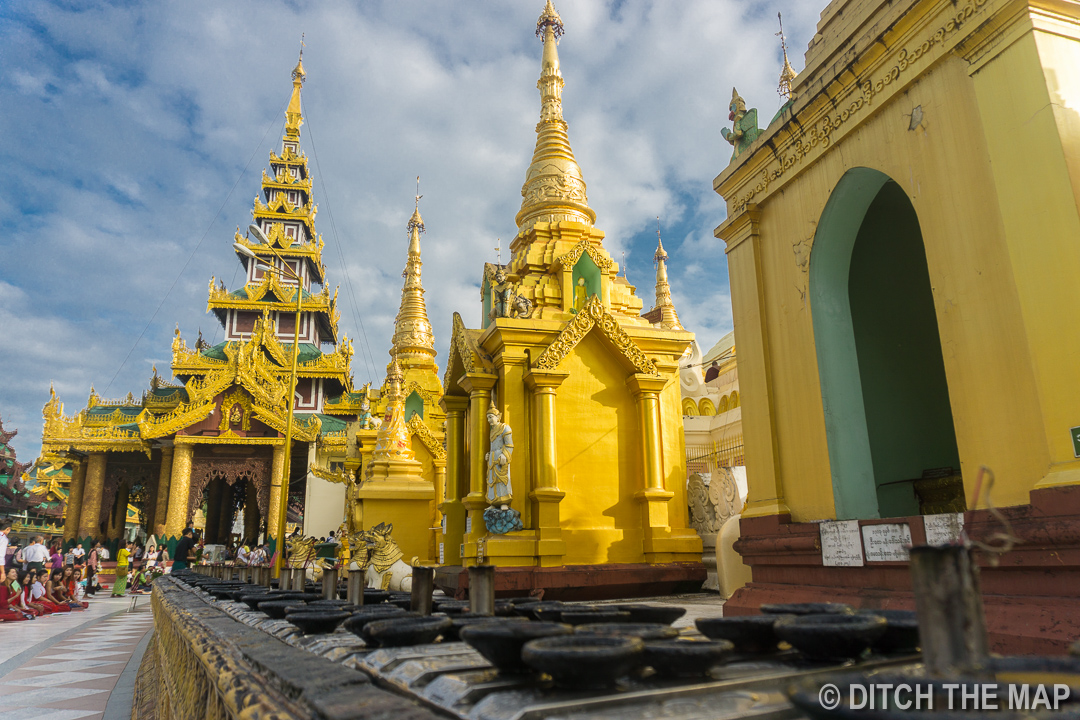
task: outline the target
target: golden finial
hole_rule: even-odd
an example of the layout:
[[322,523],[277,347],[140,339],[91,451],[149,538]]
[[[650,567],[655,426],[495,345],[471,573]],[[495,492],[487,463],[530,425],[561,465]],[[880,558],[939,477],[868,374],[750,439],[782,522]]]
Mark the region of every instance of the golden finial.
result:
[[666,261],[668,256],[663,247],[660,229],[659,217],[657,217],[657,228],[658,244],[654,259],[656,266],[656,284],[655,289],[656,307],[661,310],[660,325],[662,329],[677,330],[683,329],[674,306],[670,291],[666,268]]
[[536,37],[542,37],[546,34],[546,29],[550,27],[556,40],[562,36],[564,29],[561,18],[555,9],[551,0],[547,0],[544,10],[537,21],[536,32]]
[[[427,232],[418,209],[419,200],[423,197],[419,192],[419,185],[420,177],[416,176],[417,191],[415,198],[415,205],[414,212],[407,224],[407,231],[411,234],[415,228],[420,233]],[[417,245],[416,252],[419,253],[419,245]],[[412,248],[410,248],[410,253],[412,252]]]
[[399,357],[411,366],[433,364],[436,353],[434,349],[434,337],[426,309],[421,271],[422,265],[420,235],[426,230],[417,205],[422,196],[419,192],[419,176],[417,176],[417,188],[414,211],[407,224],[407,229],[410,239],[407,262],[402,274],[405,279],[398,313],[395,320],[395,329],[390,353],[396,363]]
[[778,94],[783,98],[792,99],[792,95],[791,82],[796,78],[797,74],[789,63],[786,47],[786,39],[782,25],[782,15],[778,11],[779,31],[774,34],[780,37],[783,55],[783,67],[780,75],[778,89]]
[[299,139],[299,129],[303,122],[301,107],[301,87],[307,77],[302,64],[302,56],[304,44],[302,35],[300,55],[296,66],[292,72],[293,86],[292,95],[285,113],[286,117],[286,137],[292,140]]
[[519,230],[526,230],[538,221],[553,222],[568,220],[591,226],[595,221],[595,212],[588,206],[585,183],[569,142],[566,123],[563,117],[561,94],[564,84],[561,74],[556,40],[563,34],[562,22],[551,1],[547,0],[544,11],[537,22],[537,35],[543,38],[542,69],[537,85],[541,95],[541,112],[533,158],[522,189],[523,202],[516,219]]

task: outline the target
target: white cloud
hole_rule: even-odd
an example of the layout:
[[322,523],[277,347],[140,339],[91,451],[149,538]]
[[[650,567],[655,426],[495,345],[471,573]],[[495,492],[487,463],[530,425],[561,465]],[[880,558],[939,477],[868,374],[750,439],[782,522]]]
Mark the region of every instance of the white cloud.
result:
[[[20,179],[0,201],[0,324],[6,336],[0,347],[0,410],[9,426],[20,427],[19,457],[33,457],[50,379],[74,411],[92,385],[117,397],[143,389],[153,363],[164,369],[174,325],[214,338],[217,322],[205,314],[207,281],[212,274],[235,287],[237,262],[230,248],[233,228],[246,226],[267,152],[279,142],[300,31],[306,33],[303,145],[312,159],[330,285],[341,284],[342,330],[360,344],[362,319],[373,363],[358,346],[353,370],[358,382],[381,380],[399,297],[415,177],[421,175],[426,298],[443,363],[452,313],[459,310],[470,325],[479,321],[477,285],[483,259],[494,259],[497,237],[508,247],[536,134],[540,45],[532,31],[543,0],[476,4],[415,0],[385,0],[360,4],[241,0],[124,6],[33,3],[9,11],[0,33],[6,52],[0,89],[5,137],[19,140],[1,151],[9,174]],[[732,326],[723,243],[711,236],[725,210],[710,181],[727,163],[731,149],[720,137],[732,84],[767,120],[780,104],[774,90],[779,63],[774,16],[749,0],[597,1],[557,2],[567,28],[560,49],[569,134],[610,252],[618,261],[626,251],[630,279],[651,307],[656,215],[662,220],[674,295],[681,318],[707,348]],[[796,48],[811,37],[820,7],[788,0],[777,3]],[[121,365],[174,280],[167,300],[120,371]],[[344,284],[347,271],[355,294],[355,312]]]

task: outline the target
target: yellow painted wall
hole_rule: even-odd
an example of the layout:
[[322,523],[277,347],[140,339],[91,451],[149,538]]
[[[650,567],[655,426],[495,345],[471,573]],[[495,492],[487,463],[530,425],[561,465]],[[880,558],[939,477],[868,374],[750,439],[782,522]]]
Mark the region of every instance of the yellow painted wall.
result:
[[[965,485],[970,496],[978,466],[989,465],[998,477],[993,499],[996,505],[1026,504],[1029,491],[1055,469],[1068,481],[1078,481],[1067,429],[1080,423],[1080,387],[1074,376],[1080,364],[1080,334],[1072,330],[1071,309],[1080,306],[1080,225],[1076,211],[1080,173],[1080,122],[1074,108],[1080,98],[1080,51],[1074,39],[1019,32],[971,77],[969,62],[951,53],[888,101],[877,101],[856,126],[815,161],[759,196],[760,238],[737,245],[728,254],[738,349],[751,506],[745,516],[769,513],[771,450],[776,447],[784,498],[795,521],[834,517],[833,494],[808,289],[808,272],[815,229],[831,193],[847,169],[862,166],[882,171],[903,187],[918,216],[925,245]],[[909,131],[911,111],[920,106],[924,123]],[[754,243],[759,242],[760,273],[754,264]]]
[[627,374],[622,359],[609,350],[594,332],[586,336],[563,362],[561,368],[571,373],[559,389],[557,397],[559,487],[567,493],[560,506],[564,539],[567,547],[566,564],[588,564],[610,562],[642,562],[641,522],[633,495],[643,487],[639,448],[636,402],[625,384]]

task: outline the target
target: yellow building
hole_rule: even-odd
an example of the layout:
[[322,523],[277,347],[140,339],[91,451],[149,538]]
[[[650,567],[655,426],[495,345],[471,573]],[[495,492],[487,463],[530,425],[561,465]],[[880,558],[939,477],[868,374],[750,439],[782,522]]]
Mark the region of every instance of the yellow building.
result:
[[336,412],[347,412],[360,418],[348,425],[346,442],[327,449],[325,462],[311,466],[314,475],[348,485],[346,501],[347,531],[354,532],[369,530],[383,522],[394,525],[392,536],[408,561],[416,557],[423,563],[440,562],[435,539],[442,518],[438,511],[439,494],[445,484],[447,454],[443,445],[446,416],[441,406],[442,386],[435,361],[434,338],[424,299],[420,235],[426,230],[417,206],[407,224],[409,243],[400,307],[396,318],[387,377],[378,393],[365,386],[360,392],[346,393],[333,404]]
[[[594,226],[595,213],[588,205],[585,182],[570,145],[561,102],[563,83],[556,44],[563,25],[549,1],[536,26],[544,42],[540,80],[541,113],[533,159],[526,176],[508,265],[486,264],[482,280],[482,312],[479,329],[469,329],[456,313],[444,385],[448,459],[443,528],[439,539],[447,565],[487,562],[499,566],[498,587],[520,591],[540,587],[565,595],[597,582],[609,585],[607,592],[647,591],[649,584],[703,581],[700,538],[688,527],[678,367],[694,336],[680,326],[668,293],[662,320],[656,327],[640,315],[642,303],[603,246],[604,234]],[[488,410],[494,406],[512,429],[514,448],[510,463],[511,509],[519,511],[524,530],[491,534],[484,524]],[[438,576],[440,585],[456,589],[460,571],[444,567]],[[578,570],[587,567],[593,573],[587,582]]]
[[982,575],[992,639],[998,649],[1047,652],[1080,633],[1074,593],[1080,582],[1076,527],[1080,521],[1080,387],[1080,338],[1070,314],[1080,301],[1080,13],[1076,3],[991,0],[834,0],[823,11],[801,73],[791,81],[793,98],[756,140],[736,97],[736,155],[713,183],[727,202],[728,217],[715,231],[727,248],[739,361],[749,492],[738,548],[753,568],[754,581],[731,599],[724,612],[747,612],[764,600],[821,598],[910,607],[904,544],[953,538],[960,524],[976,539],[1002,529],[985,511],[945,514],[988,502],[975,494],[981,465],[997,476],[988,498],[1010,518],[1020,544]]

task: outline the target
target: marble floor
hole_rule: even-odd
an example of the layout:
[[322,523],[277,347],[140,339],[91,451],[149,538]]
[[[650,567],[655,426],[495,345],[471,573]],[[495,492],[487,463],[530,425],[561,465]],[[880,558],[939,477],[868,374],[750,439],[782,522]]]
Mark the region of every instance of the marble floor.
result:
[[92,599],[88,610],[44,617],[33,621],[0,623],[0,720],[92,720],[130,717],[131,695],[135,672],[153,624],[149,596]]

